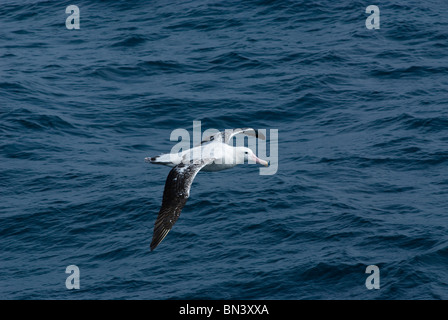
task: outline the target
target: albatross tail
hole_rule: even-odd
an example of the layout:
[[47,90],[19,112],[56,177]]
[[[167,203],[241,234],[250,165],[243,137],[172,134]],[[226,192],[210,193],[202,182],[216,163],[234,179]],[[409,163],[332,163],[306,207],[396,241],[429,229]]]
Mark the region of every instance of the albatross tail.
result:
[[145,162],[156,164],[165,165],[173,167],[181,162],[181,158],[178,156],[174,154],[163,154],[158,156],[152,157],[147,157],[145,158]]

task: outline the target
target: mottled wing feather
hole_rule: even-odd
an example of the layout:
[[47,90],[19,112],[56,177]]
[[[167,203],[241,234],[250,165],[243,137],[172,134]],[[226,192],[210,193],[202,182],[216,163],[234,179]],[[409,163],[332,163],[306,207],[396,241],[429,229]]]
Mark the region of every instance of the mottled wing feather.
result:
[[262,133],[255,129],[251,128],[240,128],[236,129],[232,130],[234,131],[225,132],[224,140],[223,142],[228,144],[233,137],[234,136],[238,134],[244,134],[249,136],[253,136],[260,139],[265,140],[266,138],[263,133]]
[[163,196],[162,205],[155,223],[152,241],[150,245],[151,251],[155,249],[166,236],[178,219],[183,208],[187,201],[192,183],[197,173],[207,164],[213,162],[214,159],[206,159],[208,160],[197,161],[196,163],[186,164],[182,163],[176,166],[170,171],[166,180]]
[[220,141],[224,142],[223,135],[224,132],[218,132],[218,133],[211,135],[203,139],[200,144],[202,145],[203,144],[212,141]]
[[253,136],[260,139],[264,140],[266,139],[265,135],[258,130],[251,128],[238,128],[238,129],[223,131],[205,138],[201,143],[202,144],[214,140],[221,141],[224,143],[229,144],[230,141],[235,135],[240,134],[244,134],[249,136]]

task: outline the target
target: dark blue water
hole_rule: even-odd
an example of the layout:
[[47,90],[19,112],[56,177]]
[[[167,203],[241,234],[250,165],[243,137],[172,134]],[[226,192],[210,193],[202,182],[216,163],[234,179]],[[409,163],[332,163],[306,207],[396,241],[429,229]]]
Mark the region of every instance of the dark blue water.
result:
[[[448,3],[444,1],[255,1],[73,1],[5,0],[0,4],[0,299],[448,299]],[[170,151],[175,142],[169,140],[171,132],[178,127],[192,131],[193,120],[202,121],[202,130],[248,127],[278,131],[278,173],[264,176],[251,164],[216,173],[200,172],[194,182],[189,200],[173,230],[155,251],[149,251],[153,225],[160,207],[165,179],[170,168],[146,164],[143,158]],[[368,30],[365,25],[367,5],[379,5],[381,18],[380,30]],[[80,30],[67,30],[65,8],[72,3],[80,8]],[[80,290],[67,290],[65,285],[67,265],[77,265],[80,270]],[[380,289],[366,289],[367,265],[380,267]]]

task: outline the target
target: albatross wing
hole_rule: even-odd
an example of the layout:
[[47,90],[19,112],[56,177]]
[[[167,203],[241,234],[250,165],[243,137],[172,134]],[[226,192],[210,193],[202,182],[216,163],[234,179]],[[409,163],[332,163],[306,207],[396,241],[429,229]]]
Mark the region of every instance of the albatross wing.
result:
[[215,140],[216,141],[220,141],[224,143],[229,144],[230,141],[235,135],[240,134],[244,134],[249,136],[253,136],[259,139],[266,140],[266,139],[265,135],[258,130],[251,128],[239,128],[234,130],[226,131],[222,131],[206,138],[202,141],[201,140],[201,144],[211,141]]
[[155,249],[166,236],[178,219],[183,208],[187,201],[192,183],[197,173],[206,165],[212,163],[215,159],[204,159],[195,161],[189,164],[180,163],[170,171],[166,180],[163,196],[162,205],[155,223],[153,237],[150,246],[151,251]]

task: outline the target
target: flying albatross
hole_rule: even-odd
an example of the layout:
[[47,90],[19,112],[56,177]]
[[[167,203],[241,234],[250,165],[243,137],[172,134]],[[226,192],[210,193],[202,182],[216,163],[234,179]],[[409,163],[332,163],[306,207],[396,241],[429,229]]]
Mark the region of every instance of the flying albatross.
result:
[[251,149],[244,147],[233,147],[229,143],[234,135],[239,134],[243,134],[266,140],[265,136],[257,130],[250,128],[244,128],[220,132],[210,136],[205,139],[197,146],[179,153],[163,154],[159,156],[145,158],[146,162],[174,167],[169,173],[165,183],[161,208],[155,223],[153,237],[150,246],[151,251],[155,249],[166,236],[178,219],[182,209],[186,203],[189,196],[191,185],[196,175],[200,170],[205,171],[219,171],[231,168],[238,164],[242,164],[246,160],[250,160],[265,166],[270,164],[266,161],[258,158]]

